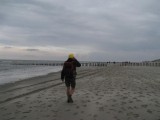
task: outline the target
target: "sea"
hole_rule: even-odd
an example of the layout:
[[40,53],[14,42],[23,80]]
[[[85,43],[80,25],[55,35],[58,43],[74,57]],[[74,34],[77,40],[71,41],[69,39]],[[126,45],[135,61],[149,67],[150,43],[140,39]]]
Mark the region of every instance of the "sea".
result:
[[[56,66],[42,65],[43,64],[39,65],[30,64],[32,63],[56,63],[60,61],[46,61],[38,60],[40,61],[36,60],[37,61],[33,60],[0,60],[0,85],[6,84],[7,83],[11,83],[22,80],[24,79],[33,77],[43,75],[47,75],[49,73],[57,72],[62,70],[62,66]],[[26,65],[26,63],[30,63],[29,65]]]

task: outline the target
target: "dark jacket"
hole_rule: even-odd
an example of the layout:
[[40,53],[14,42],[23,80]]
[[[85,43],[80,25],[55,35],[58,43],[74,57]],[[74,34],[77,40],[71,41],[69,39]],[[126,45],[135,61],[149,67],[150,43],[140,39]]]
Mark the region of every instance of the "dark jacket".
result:
[[[81,65],[78,60],[77,61],[74,57],[73,59],[69,58],[68,60],[63,63],[65,64],[67,62],[73,62],[73,69],[75,72],[76,73],[76,67],[80,67]],[[61,79],[64,80],[64,78],[66,75],[65,70],[65,66],[63,64],[63,68],[61,74]],[[75,74],[75,75],[76,75],[77,74]]]

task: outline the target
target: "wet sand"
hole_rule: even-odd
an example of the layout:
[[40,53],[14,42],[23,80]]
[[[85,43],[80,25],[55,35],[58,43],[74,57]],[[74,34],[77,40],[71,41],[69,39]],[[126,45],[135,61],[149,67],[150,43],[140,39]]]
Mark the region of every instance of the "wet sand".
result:
[[107,67],[83,67],[78,69],[77,84],[75,93],[73,96],[74,103],[67,103],[65,91],[65,85],[61,82],[60,77],[60,73],[53,73],[43,76],[36,77],[21,81],[11,84],[0,86],[0,120],[160,120],[160,67],[134,67],[109,66]]

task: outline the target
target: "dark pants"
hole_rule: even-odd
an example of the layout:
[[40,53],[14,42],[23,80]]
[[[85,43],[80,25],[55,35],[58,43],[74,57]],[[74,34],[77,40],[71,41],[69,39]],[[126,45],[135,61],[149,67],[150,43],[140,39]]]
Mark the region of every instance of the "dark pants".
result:
[[65,81],[66,87],[70,87],[70,86],[74,89],[76,85],[76,81],[75,78],[77,77],[65,77]]

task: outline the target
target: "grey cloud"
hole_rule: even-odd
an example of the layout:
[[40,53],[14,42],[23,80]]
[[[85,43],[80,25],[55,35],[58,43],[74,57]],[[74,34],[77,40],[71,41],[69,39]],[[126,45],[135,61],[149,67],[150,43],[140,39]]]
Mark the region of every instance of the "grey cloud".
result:
[[[114,1],[107,0],[103,0],[99,1],[95,0],[83,0],[79,1],[69,0],[68,1],[64,0],[54,0],[52,1],[48,0],[44,1],[40,0],[29,0],[25,1],[20,0],[16,0],[12,1],[0,1],[0,17],[4,19],[0,19],[0,26],[1,28],[0,33],[4,33],[11,34],[11,38],[7,40],[2,40],[0,37],[0,43],[6,44],[27,46],[48,46],[48,45],[61,47],[66,48],[72,46],[85,46],[92,47],[94,51],[93,52],[98,54],[95,59],[103,56],[107,50],[113,54],[117,51],[127,51],[129,53],[140,51],[139,52],[146,50],[160,50],[160,40],[159,42],[160,34],[160,30],[159,26],[160,22],[160,17],[159,13],[160,9],[159,5],[160,1],[156,0],[134,0],[136,1],[128,0],[112,0]],[[12,36],[16,36],[13,42]],[[11,30],[7,29],[7,27],[12,28]]]
[[41,51],[38,49],[26,49],[24,50],[32,52],[37,51]]
[[9,46],[5,46],[4,49],[10,49],[14,47]]

